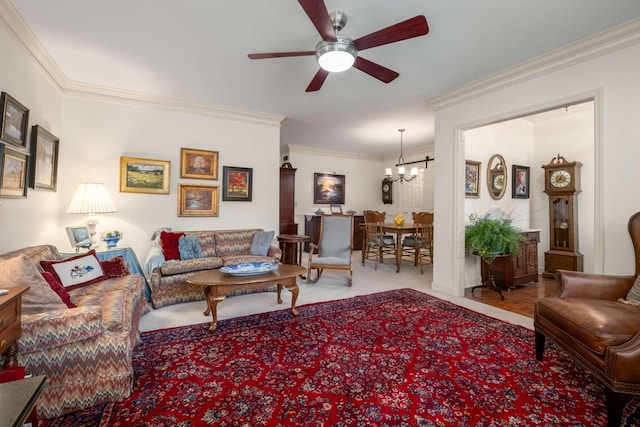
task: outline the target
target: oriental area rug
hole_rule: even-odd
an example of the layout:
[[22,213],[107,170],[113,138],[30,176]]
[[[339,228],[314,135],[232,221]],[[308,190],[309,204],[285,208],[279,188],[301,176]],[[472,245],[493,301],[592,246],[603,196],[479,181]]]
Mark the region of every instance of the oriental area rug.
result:
[[[106,404],[42,422],[40,426],[468,426],[606,426],[605,390],[593,377],[549,342],[542,363],[535,360],[533,331],[497,320],[410,289],[402,289],[336,301],[300,306],[300,317],[292,317],[288,309],[220,321],[216,333],[209,333],[207,324],[144,333],[142,343],[136,347],[134,357],[134,391],[125,401]],[[640,425],[640,400],[635,399],[626,407],[623,426]]]

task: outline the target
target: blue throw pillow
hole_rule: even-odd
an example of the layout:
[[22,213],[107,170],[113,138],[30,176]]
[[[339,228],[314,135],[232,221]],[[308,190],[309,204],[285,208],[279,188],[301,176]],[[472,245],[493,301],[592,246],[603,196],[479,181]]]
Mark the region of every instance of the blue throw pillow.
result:
[[273,230],[268,232],[258,232],[254,234],[252,242],[249,253],[250,255],[261,256],[267,256],[270,247],[275,234]]
[[202,257],[202,250],[200,245],[199,240],[196,236],[183,236],[179,238],[178,247],[181,259],[184,260],[200,258]]

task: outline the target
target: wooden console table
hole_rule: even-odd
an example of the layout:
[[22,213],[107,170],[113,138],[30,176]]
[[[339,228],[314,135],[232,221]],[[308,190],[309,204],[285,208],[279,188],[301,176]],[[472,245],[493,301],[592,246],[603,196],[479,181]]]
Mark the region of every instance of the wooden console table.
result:
[[[29,286],[19,286],[8,289],[8,294],[0,296],[0,354],[6,353],[6,360],[4,368],[10,369],[18,367],[17,360],[17,342],[21,333],[21,295],[29,289]],[[0,366],[0,370],[4,367]]]
[[[538,282],[538,246],[540,231],[535,230],[531,231],[523,231],[522,234],[526,240],[520,244],[519,252],[516,257],[508,256],[497,257],[493,263],[493,275],[496,284],[506,288],[510,288],[532,282]],[[481,261],[481,271],[483,284],[488,279],[489,273],[487,264]]]

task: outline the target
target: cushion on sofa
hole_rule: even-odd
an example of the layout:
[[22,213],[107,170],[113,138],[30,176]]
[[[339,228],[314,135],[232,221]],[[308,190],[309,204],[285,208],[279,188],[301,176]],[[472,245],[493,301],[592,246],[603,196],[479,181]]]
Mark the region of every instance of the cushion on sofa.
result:
[[254,234],[264,230],[258,229],[248,229],[246,230],[230,230],[216,231],[215,235],[216,243],[216,254],[220,257],[225,257],[231,255],[237,255],[248,254],[250,249]]
[[127,264],[122,256],[118,256],[110,259],[100,261],[100,264],[103,270],[104,275],[106,279],[111,278],[124,276],[130,274],[130,272]]
[[186,236],[186,235],[179,238],[178,246],[181,260],[197,259],[202,257],[202,249],[200,245],[199,240],[196,236]]
[[629,291],[626,297],[626,300],[634,303],[639,306],[640,302],[640,274],[636,279],[633,286],[632,287]]
[[166,260],[180,260],[179,243],[179,239],[185,234],[180,232],[170,232],[162,231],[160,234],[160,241],[163,253]]
[[89,252],[62,260],[44,260],[39,262],[44,271],[48,271],[56,277],[62,285],[69,289],[73,289],[104,280],[106,278],[99,261],[93,248]]
[[71,301],[71,297],[66,289],[57,279],[52,273],[46,271],[41,273],[43,277],[50,287],[61,299],[65,305],[69,308],[73,308],[78,307]]
[[254,234],[249,252],[250,255],[265,256],[267,255],[275,234],[274,231],[265,232],[263,231]]
[[67,306],[63,303],[61,299],[51,288],[42,276],[34,262],[27,256],[23,254],[16,257],[5,260],[0,262],[0,288],[11,288],[19,286],[27,286],[31,287],[22,295],[22,314],[25,315],[35,314],[47,311],[58,310],[67,310]]

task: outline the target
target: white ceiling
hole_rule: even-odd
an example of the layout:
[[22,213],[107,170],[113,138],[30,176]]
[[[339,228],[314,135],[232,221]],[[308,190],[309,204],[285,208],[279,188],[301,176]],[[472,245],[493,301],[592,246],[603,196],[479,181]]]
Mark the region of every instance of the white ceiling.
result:
[[435,96],[636,18],[640,17],[640,0],[394,0],[325,0],[328,11],[339,10],[347,14],[349,20],[343,34],[357,38],[417,15],[425,15],[431,31],[426,36],[361,51],[360,56],[401,73],[394,82],[385,84],[355,69],[329,76],[319,92],[304,92],[319,67],[312,56],[258,60],[248,60],[247,53],[313,50],[320,37],[298,2],[293,0],[133,0],[0,0],[12,4],[68,80],[180,99],[284,115],[280,143],[336,150],[385,155],[399,151],[399,128],[406,128],[403,138],[405,150],[433,142],[433,110],[428,101]]

